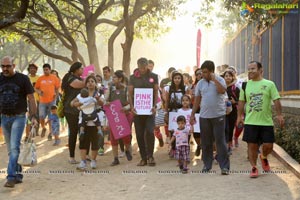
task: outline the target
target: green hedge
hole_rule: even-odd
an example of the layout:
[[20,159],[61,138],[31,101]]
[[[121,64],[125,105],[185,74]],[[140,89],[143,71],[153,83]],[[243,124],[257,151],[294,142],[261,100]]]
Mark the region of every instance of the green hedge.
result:
[[[276,126],[275,124],[275,139],[276,143],[282,147],[288,154],[298,162],[300,163],[300,118],[295,116],[290,115],[292,116],[285,116],[285,127],[282,129],[278,128],[277,124]],[[275,123],[276,119],[274,119]]]

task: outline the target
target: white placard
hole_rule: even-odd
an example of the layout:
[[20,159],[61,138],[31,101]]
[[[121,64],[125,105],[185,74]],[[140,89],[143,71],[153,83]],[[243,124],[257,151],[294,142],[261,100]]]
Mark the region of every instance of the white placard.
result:
[[[178,128],[177,121],[176,121],[178,116],[182,115],[185,116],[186,120],[186,126],[189,127],[190,127],[190,114],[183,113],[177,112],[169,112],[169,119],[168,130],[176,130]],[[195,114],[195,119],[196,121],[194,125],[193,124],[194,132],[200,133],[200,124],[199,122],[200,118],[200,114],[198,113]]]
[[152,115],[151,108],[152,110],[153,104],[153,89],[151,88],[135,88],[134,91],[134,107],[137,112],[138,115]]

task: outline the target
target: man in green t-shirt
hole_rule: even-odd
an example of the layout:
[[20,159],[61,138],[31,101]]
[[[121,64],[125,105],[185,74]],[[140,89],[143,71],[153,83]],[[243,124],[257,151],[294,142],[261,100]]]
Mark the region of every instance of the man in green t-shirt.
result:
[[[248,66],[248,76],[250,80],[247,83],[245,90],[241,90],[239,101],[238,109],[238,113],[237,124],[244,124],[244,131],[243,140],[247,142],[248,146],[248,155],[251,166],[252,164],[252,169],[250,175],[251,178],[256,178],[258,175],[258,170],[256,166],[257,159],[258,155],[259,144],[262,144],[262,151],[260,155],[260,159],[262,164],[263,171],[270,171],[270,167],[267,158],[268,154],[272,152],[273,148],[273,144],[275,140],[272,116],[272,100],[275,106],[277,117],[278,122],[282,128],[285,122],[281,113],[281,109],[280,96],[274,82],[264,79],[262,75],[263,71],[261,63],[255,61],[251,61]],[[244,107],[246,103],[246,115],[245,122],[243,121],[242,116],[244,112]]]

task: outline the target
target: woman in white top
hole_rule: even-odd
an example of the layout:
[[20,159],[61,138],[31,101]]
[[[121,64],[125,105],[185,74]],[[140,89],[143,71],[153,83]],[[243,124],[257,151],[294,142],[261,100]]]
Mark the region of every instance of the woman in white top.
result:
[[[166,113],[165,117],[165,121],[168,122],[169,114],[169,112],[177,112],[178,109],[182,108],[182,104],[181,100],[184,94],[186,94],[191,95],[191,91],[188,87],[184,85],[183,75],[179,72],[175,70],[172,74],[172,78],[171,85],[164,88],[165,108]],[[172,145],[172,149],[170,151],[170,157],[174,157],[175,150],[176,146],[174,141],[171,145]],[[170,131],[170,137],[172,137],[174,131]]]

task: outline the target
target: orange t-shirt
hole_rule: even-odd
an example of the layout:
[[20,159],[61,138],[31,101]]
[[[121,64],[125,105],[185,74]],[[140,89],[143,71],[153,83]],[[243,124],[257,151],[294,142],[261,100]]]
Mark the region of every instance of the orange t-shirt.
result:
[[45,76],[45,75],[40,76],[35,85],[35,88],[40,90],[44,93],[42,94],[44,95],[40,96],[39,95],[40,103],[49,103],[55,100],[56,91],[60,86],[60,82],[58,78],[54,75],[50,74],[49,76]]

